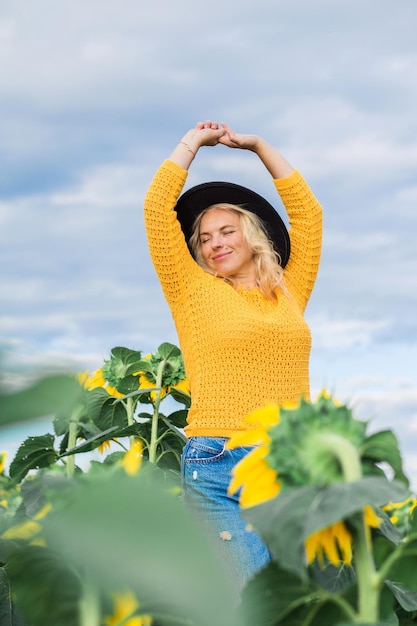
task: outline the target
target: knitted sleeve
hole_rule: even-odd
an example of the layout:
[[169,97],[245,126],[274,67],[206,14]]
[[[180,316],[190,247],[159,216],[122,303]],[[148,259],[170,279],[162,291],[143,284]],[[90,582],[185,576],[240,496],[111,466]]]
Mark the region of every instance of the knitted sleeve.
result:
[[315,282],[320,262],[322,234],[322,209],[306,182],[298,171],[294,171],[288,178],[273,180],[285,207],[289,218],[290,227],[289,231],[291,244],[290,258],[285,269],[285,276],[286,284],[290,292],[296,300],[302,311],[305,310]]
[[151,258],[168,304],[172,304],[180,299],[183,295],[191,277],[197,270],[198,266],[191,256],[182,231],[174,210],[175,205],[185,183],[188,173],[172,161],[166,160],[157,171],[149,187],[145,197],[144,208],[145,224]]

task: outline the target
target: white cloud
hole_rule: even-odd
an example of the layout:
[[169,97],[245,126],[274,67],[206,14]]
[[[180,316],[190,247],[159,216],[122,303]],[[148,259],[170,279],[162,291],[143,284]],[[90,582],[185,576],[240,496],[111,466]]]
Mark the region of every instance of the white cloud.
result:
[[328,349],[335,350],[358,346],[368,346],[372,344],[378,334],[382,331],[390,328],[390,321],[385,319],[368,320],[347,318],[337,320],[322,315],[310,316],[309,321],[312,331],[314,339],[314,344],[317,349]]
[[[266,135],[305,175],[324,206],[324,252],[318,280],[308,312],[313,338],[314,387],[326,380],[377,412],[386,410],[411,416],[400,427],[406,433],[415,432],[414,399],[407,395],[417,374],[415,302],[417,287],[416,229],[417,83],[409,78],[416,74],[415,0],[403,0],[399,12],[387,1],[331,0],[280,2],[241,0],[203,2],[187,0],[181,3],[127,0],[56,2],[56,0],[6,2],[0,22],[1,101],[0,130],[0,228],[3,343],[13,376],[54,363],[59,367],[92,368],[116,343],[150,352],[164,340],[175,342],[175,329],[149,260],[141,212],[144,194],[155,169],[191,124],[207,117],[227,121],[238,130]],[[255,155],[218,147],[201,150],[191,169],[187,186],[209,179],[242,180],[275,202],[272,182]],[[390,381],[393,374],[403,380],[403,387]],[[410,404],[400,405],[403,392]]]

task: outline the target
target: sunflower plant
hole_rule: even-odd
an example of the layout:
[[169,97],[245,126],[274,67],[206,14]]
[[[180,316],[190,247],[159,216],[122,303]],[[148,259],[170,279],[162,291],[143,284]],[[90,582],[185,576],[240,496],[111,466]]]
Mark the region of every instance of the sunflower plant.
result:
[[[190,399],[190,394],[185,376],[181,352],[175,345],[164,343],[159,346],[154,354],[142,358],[141,352],[122,347],[113,348],[109,358],[105,360],[102,367],[92,372],[84,372],[75,377],[67,377],[73,385],[71,401],[57,410],[53,418],[53,433],[27,438],[21,445],[10,466],[10,477],[17,484],[32,470],[63,464],[69,477],[81,469],[75,465],[76,456],[97,449],[104,452],[112,442],[121,449],[106,457],[106,463],[116,462],[137,439],[142,440],[144,457],[161,467],[178,472],[182,448],[185,440],[182,429],[185,425]],[[167,415],[161,412],[161,401],[169,396],[182,405],[183,409],[176,409]],[[22,396],[29,402],[30,390],[15,394],[15,408],[22,403]],[[138,411],[144,402],[152,405],[152,413]],[[7,405],[13,406],[13,397],[9,396]],[[36,404],[36,393],[33,399]]]
[[[367,435],[367,422],[356,420],[350,409],[323,392],[314,404],[303,400],[296,406],[279,407],[272,405],[256,411],[247,418],[248,430],[233,437],[229,446],[254,445],[254,450],[236,466],[229,489],[231,493],[239,492],[243,515],[267,542],[273,558],[271,564],[250,581],[244,592],[242,602],[242,622],[250,624],[254,618],[259,626],[284,624],[318,626],[342,626],[349,624],[395,625],[412,623],[417,611],[417,529],[416,500],[410,494],[396,439],[390,430]],[[401,533],[388,512],[404,509]],[[393,478],[388,478],[382,466],[388,467]]]
[[[174,577],[186,541],[194,539],[196,555],[199,534],[187,521],[178,499],[178,468],[184,437],[182,433],[190,400],[181,353],[174,345],[164,343],[152,354],[145,357],[139,352],[125,348],[114,348],[99,370],[73,376],[47,376],[26,389],[15,393],[0,392],[0,425],[47,415],[53,416],[54,434],[26,438],[6,472],[6,452],[0,454],[0,625],[8,626],[102,626],[106,624],[137,626],[159,625],[159,614],[176,623],[188,623],[187,618],[180,622],[175,615],[180,578],[170,601],[161,594],[156,561]],[[93,461],[83,470],[74,463],[76,458],[95,449],[105,449],[108,442],[121,447],[120,451],[108,453],[103,462]],[[191,585],[197,563],[193,562],[182,576]],[[173,397],[174,411],[162,414],[162,401],[168,404]],[[195,604],[190,610],[196,614],[197,600],[186,598],[180,600],[184,605]],[[162,523],[166,527],[166,541],[162,535]],[[151,406],[150,414],[143,411],[145,406]],[[154,590],[149,592],[149,579]]]

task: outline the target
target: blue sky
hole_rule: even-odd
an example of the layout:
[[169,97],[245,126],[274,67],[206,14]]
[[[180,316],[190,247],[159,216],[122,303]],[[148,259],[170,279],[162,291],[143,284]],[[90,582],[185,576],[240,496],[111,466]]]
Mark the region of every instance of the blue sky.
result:
[[[97,369],[115,344],[149,352],[165,341],[176,343],[175,329],[149,260],[142,215],[143,196],[155,170],[188,128],[205,118],[225,121],[238,131],[259,133],[268,139],[303,173],[324,207],[324,244],[320,275],[306,314],[313,334],[311,377],[313,397],[324,385],[355,408],[358,417],[371,420],[371,429],[393,428],[399,438],[408,473],[417,485],[417,258],[415,242],[417,231],[417,41],[415,36],[416,0],[401,0],[396,4],[383,0],[273,0],[212,2],[153,0],[73,0],[70,4],[53,0],[2,0],[0,11],[0,276],[2,292],[0,319],[4,382],[15,386],[40,371]],[[276,203],[272,183],[254,155],[219,147],[202,149],[192,167],[186,186],[216,178],[246,184]]]

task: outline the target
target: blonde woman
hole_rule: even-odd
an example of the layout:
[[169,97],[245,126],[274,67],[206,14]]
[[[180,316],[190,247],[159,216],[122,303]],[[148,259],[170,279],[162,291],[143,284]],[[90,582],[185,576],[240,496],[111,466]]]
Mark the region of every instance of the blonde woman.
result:
[[[321,208],[304,179],[275,148],[258,135],[237,133],[227,125],[208,120],[199,123],[184,135],[158,170],[148,190],[145,201],[145,219],[151,256],[176,326],[192,396],[192,402],[185,431],[188,438],[182,457],[183,491],[186,504],[196,510],[234,570],[237,587],[241,587],[254,573],[269,562],[269,553],[259,536],[241,519],[237,496],[227,494],[232,469],[251,448],[225,449],[228,438],[245,428],[244,418],[251,412],[272,402],[280,405],[309,397],[309,361],[311,338],[304,314],[318,271],[321,247]],[[202,146],[218,145],[253,152],[268,171],[289,217],[289,233],[279,214],[262,196],[239,184],[223,182],[202,183],[182,194],[188,169]]]

